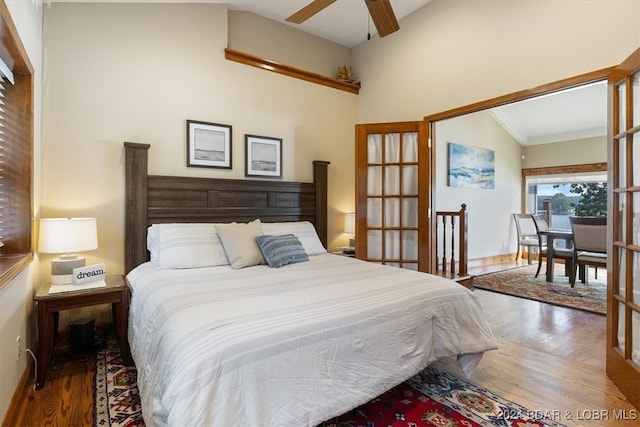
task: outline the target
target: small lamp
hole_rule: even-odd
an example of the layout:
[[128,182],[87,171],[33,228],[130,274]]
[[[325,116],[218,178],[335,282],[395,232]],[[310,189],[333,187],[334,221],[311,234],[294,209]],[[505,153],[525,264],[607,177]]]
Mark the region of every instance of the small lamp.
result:
[[58,253],[63,255],[53,260],[51,266],[51,279],[52,285],[63,284],[69,284],[73,282],[72,272],[74,268],[84,267],[86,263],[86,258],[77,256],[74,252],[82,252],[98,249],[96,218],[42,218],[40,222],[39,244],[38,248],[40,253]]
[[[345,215],[344,229],[344,233],[352,235],[355,235],[355,213],[349,213]],[[350,238],[349,241],[349,245],[351,248],[355,248],[355,238]]]

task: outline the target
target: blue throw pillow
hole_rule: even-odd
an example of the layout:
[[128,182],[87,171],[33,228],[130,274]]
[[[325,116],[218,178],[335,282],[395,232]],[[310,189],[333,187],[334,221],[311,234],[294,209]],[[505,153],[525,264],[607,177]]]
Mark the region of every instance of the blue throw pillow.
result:
[[271,267],[278,268],[285,265],[307,261],[310,260],[299,239],[293,234],[286,234],[277,236],[269,235],[261,235],[256,237],[255,240],[267,264]]

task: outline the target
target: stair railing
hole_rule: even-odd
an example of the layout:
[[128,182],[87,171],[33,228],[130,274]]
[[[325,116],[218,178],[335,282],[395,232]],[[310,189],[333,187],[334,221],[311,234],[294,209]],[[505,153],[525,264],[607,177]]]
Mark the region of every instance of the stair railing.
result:
[[435,242],[436,248],[436,274],[451,278],[464,277],[468,275],[467,270],[467,265],[468,261],[467,256],[468,245],[467,236],[467,226],[468,214],[466,208],[466,204],[462,203],[460,211],[436,211],[436,223],[437,221]]

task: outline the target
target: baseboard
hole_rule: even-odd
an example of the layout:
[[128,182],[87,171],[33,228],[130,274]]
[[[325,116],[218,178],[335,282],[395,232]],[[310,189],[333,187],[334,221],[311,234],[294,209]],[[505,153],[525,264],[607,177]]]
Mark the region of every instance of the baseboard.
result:
[[25,369],[15,390],[2,423],[2,427],[13,427],[12,421],[18,408],[20,397],[27,395],[29,387],[34,387],[35,383],[34,379],[35,371],[35,365],[30,357]]
[[[511,253],[509,254],[502,254],[468,260],[467,265],[467,270],[474,268],[480,268],[497,264],[512,262],[515,262],[515,253]],[[523,255],[521,252],[519,261],[527,261],[527,255],[526,251]],[[532,253],[532,262],[536,264],[538,263],[537,253]],[[556,258],[554,262],[560,264],[564,264],[564,259],[560,259]]]
[[515,261],[515,252],[510,254],[504,254],[496,255],[468,260],[467,269],[483,267],[491,265],[503,263],[511,261]]
[[[24,352],[25,357],[29,357],[26,367],[15,390],[4,417],[2,421],[1,427],[14,427],[12,421],[18,410],[20,403],[20,398],[28,394],[28,389],[35,386],[35,365],[32,358]],[[69,353],[72,351],[72,347],[70,337],[70,331],[58,331],[54,354]],[[112,323],[100,323],[95,325],[95,338],[104,336],[113,328]]]

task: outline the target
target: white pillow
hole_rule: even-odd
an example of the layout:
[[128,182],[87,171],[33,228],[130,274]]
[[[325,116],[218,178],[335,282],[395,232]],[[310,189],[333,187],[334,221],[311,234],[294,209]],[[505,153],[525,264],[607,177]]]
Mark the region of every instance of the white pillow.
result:
[[174,223],[170,224],[154,224],[148,228],[147,237],[147,247],[151,255],[151,262],[159,268],[168,269],[194,268],[225,265],[229,263],[214,224],[202,223]]
[[241,223],[235,224],[220,224],[216,225],[217,232],[232,268],[239,269],[260,264],[264,264],[264,259],[260,250],[255,240],[255,237],[264,234],[260,220],[258,219],[246,224]]
[[301,221],[299,222],[288,222],[262,223],[262,227],[264,234],[274,235],[293,234],[301,241],[306,253],[310,256],[322,254],[327,252],[320,240],[313,224],[308,221]]

